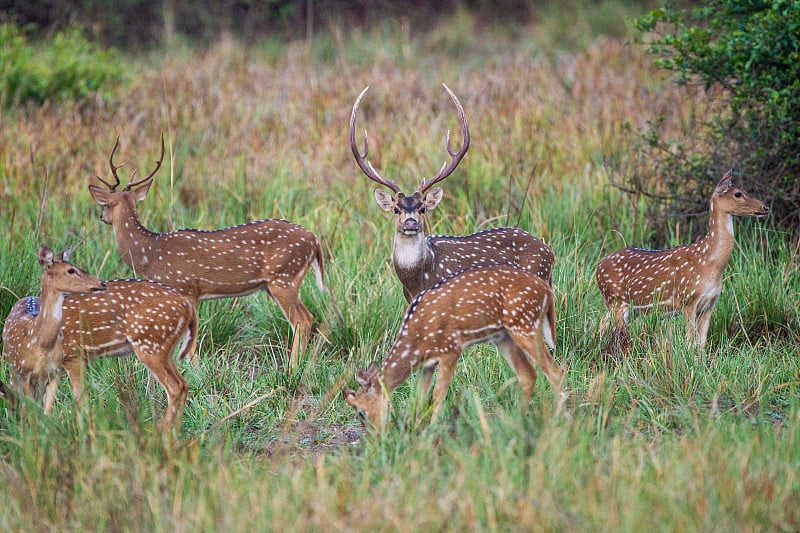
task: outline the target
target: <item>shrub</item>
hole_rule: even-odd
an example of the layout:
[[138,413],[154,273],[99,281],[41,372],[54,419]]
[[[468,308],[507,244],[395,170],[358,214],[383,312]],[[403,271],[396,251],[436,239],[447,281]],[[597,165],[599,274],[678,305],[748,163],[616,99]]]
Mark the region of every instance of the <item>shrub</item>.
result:
[[26,102],[44,103],[47,99],[60,100],[83,100],[93,96],[107,86],[118,83],[122,77],[122,67],[113,49],[102,50],[91,43],[76,29],[70,28],[57,32],[53,39],[35,48],[29,42],[25,31],[12,24],[2,24],[0,30],[0,104],[4,109]]
[[713,112],[697,132],[689,132],[689,142],[661,139],[656,125],[645,136],[648,145],[656,149],[656,176],[652,175],[652,160],[647,172],[635,172],[624,186],[633,192],[652,196],[654,209],[661,215],[668,212],[685,214],[702,213],[716,181],[731,166],[748,191],[770,203],[777,221],[796,228],[800,215],[800,70],[800,1],[712,0],[702,6],[677,10],[666,7],[654,10],[636,21],[638,30],[658,33],[648,44],[650,52],[657,55],[656,66],[675,74],[678,84],[699,83],[710,97],[717,97]]

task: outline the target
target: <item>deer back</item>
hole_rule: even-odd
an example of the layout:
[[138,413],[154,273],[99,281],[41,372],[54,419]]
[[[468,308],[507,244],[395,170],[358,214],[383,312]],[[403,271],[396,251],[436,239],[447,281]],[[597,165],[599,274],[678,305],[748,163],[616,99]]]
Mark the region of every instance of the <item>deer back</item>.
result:
[[[541,325],[541,320],[554,321],[554,299],[552,290],[540,277],[510,265],[473,267],[451,275],[420,294],[410,305],[387,361],[406,360],[411,368],[438,354],[458,352],[465,346],[490,340],[505,329],[521,330],[533,334]],[[548,336],[554,339],[553,323],[547,329]]]
[[[171,288],[159,283],[142,280],[115,280],[107,282],[107,290],[99,293],[71,295],[64,299],[62,324],[66,359],[84,356],[89,360],[107,356],[122,356],[130,354],[135,346],[152,353],[159,351],[163,348],[174,348],[181,338],[188,338],[192,330],[197,328],[197,307],[188,299]],[[182,351],[179,360],[194,349],[193,343],[188,343]]]
[[491,229],[464,236],[432,236],[427,239],[433,254],[432,272],[425,288],[454,273],[471,267],[510,264],[524,271],[537,276],[551,285],[554,256],[551,248],[540,239],[519,228],[510,228]]
[[190,297],[202,299],[240,295],[258,290],[268,283],[292,283],[298,275],[302,276],[321,252],[316,236],[304,227],[284,220],[275,219],[258,221],[229,228],[208,231],[196,230],[182,230],[158,235],[152,246],[132,251],[133,266],[137,274],[170,286]]

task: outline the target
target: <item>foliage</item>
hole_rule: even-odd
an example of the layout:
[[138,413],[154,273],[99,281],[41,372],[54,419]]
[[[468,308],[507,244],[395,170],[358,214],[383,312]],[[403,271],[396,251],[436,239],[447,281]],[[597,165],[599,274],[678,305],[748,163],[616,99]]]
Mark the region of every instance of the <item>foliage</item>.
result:
[[86,100],[104,92],[105,87],[118,83],[122,79],[123,69],[114,49],[101,49],[86,39],[77,28],[68,28],[57,32],[53,38],[37,47],[29,42],[26,31],[10,23],[0,25],[0,92],[3,96],[0,105],[6,108],[28,102],[41,104],[48,100]]
[[[428,35],[408,35],[400,23],[330,37],[330,56],[291,42],[261,51],[226,37],[207,49],[185,48],[122,59],[141,72],[119,91],[119,105],[65,102],[3,117],[0,143],[0,325],[16,298],[38,292],[37,246],[44,241],[57,249],[80,242],[73,261],[104,279],[133,276],[116,251],[113,233],[85,188],[95,174],[109,179],[108,155],[118,134],[121,179],[151,170],[165,132],[168,155],[139,211],[147,228],[215,228],[267,217],[291,219],[317,233],[325,249],[327,296],[308,278],[300,296],[317,319],[301,375],[289,375],[284,368],[292,335],[278,307],[265,293],[200,304],[199,368],[179,364],[190,390],[182,429],[171,439],[162,439],[157,426],[167,403],[161,387],[134,357],[105,359],[89,366],[84,401],[77,407],[63,378],[52,414],[30,401],[14,412],[0,411],[0,530],[218,531],[441,530],[623,531],[800,530],[800,372],[797,296],[800,286],[797,252],[780,231],[764,228],[764,221],[736,221],[737,244],[712,321],[707,352],[700,354],[681,343],[685,333],[680,317],[635,318],[633,353],[619,360],[602,360],[597,324],[605,310],[593,277],[598,258],[624,245],[642,245],[651,234],[645,205],[608,186],[609,161],[627,174],[635,151],[625,127],[644,128],[649,117],[663,115],[661,129],[676,136],[690,115],[688,90],[659,78],[643,51],[613,38],[587,39],[579,49],[550,50],[537,24],[510,35],[472,21],[472,38],[462,42],[463,18]],[[524,406],[511,369],[492,345],[470,347],[460,360],[439,421],[428,425],[412,379],[392,396],[392,425],[383,441],[371,442],[340,395],[344,383],[354,386],[355,370],[383,357],[399,327],[406,303],[390,261],[393,222],[375,205],[373,188],[353,161],[347,137],[351,105],[367,84],[356,129],[369,131],[371,161],[383,175],[410,189],[442,165],[448,129],[458,136],[458,119],[442,81],[460,97],[473,138],[469,153],[443,185],[446,197],[430,215],[431,233],[456,234],[514,224],[543,237],[556,253],[557,346],[553,356],[567,367],[567,403],[558,417],[550,384],[540,378],[531,403]],[[585,13],[560,13],[575,21]]]
[[646,137],[649,146],[656,149],[655,158],[659,165],[656,178],[649,169],[632,176],[626,186],[637,193],[643,193],[655,199],[654,208],[660,212],[694,214],[705,211],[696,199],[706,199],[716,180],[731,166],[748,191],[770,200],[774,216],[793,229],[800,219],[800,74],[800,0],[757,1],[745,0],[712,0],[700,6],[676,10],[669,7],[653,10],[637,20],[637,28],[644,32],[660,32],[649,43],[649,51],[658,56],[655,65],[674,74],[678,84],[701,85],[707,95],[716,101],[698,121],[688,126],[682,139],[668,138],[662,135],[655,122]]

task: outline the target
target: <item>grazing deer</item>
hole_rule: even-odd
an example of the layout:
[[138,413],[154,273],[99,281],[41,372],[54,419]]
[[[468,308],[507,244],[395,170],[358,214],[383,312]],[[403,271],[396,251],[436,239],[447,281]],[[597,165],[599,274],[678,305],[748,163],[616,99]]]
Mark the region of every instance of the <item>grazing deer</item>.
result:
[[13,403],[13,389],[18,389],[28,395],[36,395],[44,385],[44,409],[47,414],[51,411],[58,385],[58,377],[64,357],[64,337],[62,333],[62,306],[66,295],[91,291],[102,291],[106,289],[106,283],[68,262],[71,249],[55,254],[43,244],[38,251],[38,260],[43,270],[40,297],[28,296],[17,301],[6,318],[2,334],[4,350],[3,354],[11,375],[9,386],[0,385],[4,397]]
[[530,401],[536,378],[534,359],[540,365],[552,387],[561,394],[563,370],[550,354],[547,347],[554,348],[555,334],[554,296],[551,288],[540,278],[511,265],[472,267],[450,276],[419,294],[409,306],[396,339],[380,368],[374,364],[357,375],[358,392],[345,387],[344,396],[347,403],[354,407],[364,423],[375,430],[384,427],[389,395],[419,367],[423,370],[422,392],[427,393],[436,365],[439,369],[433,392],[433,420],[440,411],[458,359],[466,346],[491,341],[495,343],[517,376],[526,399]]
[[369,150],[366,130],[363,154],[356,145],[355,126],[359,104],[369,87],[365,88],[354,102],[350,122],[350,145],[357,163],[368,178],[392,190],[394,196],[380,188],[375,190],[375,199],[382,210],[395,213],[395,232],[393,248],[393,262],[395,271],[403,286],[404,295],[409,302],[420,292],[453,273],[472,266],[510,264],[537,275],[551,285],[554,257],[552,250],[541,240],[518,228],[502,228],[486,230],[465,236],[432,236],[425,238],[423,227],[427,214],[438,205],[444,192],[440,187],[430,188],[435,184],[447,178],[455,169],[468,150],[470,139],[466,116],[458,99],[448,87],[443,84],[457,109],[462,127],[463,143],[457,153],[452,149],[449,130],[445,147],[452,160],[445,163],[434,177],[424,180],[412,196],[406,196],[395,182],[382,177],[367,159]]
[[313,265],[319,290],[325,291],[322,249],[315,235],[301,226],[280,219],[262,220],[228,228],[209,231],[185,229],[163,234],[150,231],[142,225],[135,204],[145,198],[164,157],[164,139],[161,135],[161,156],[152,172],[142,179],[130,182],[120,191],[116,190],[120,183],[117,171],[122,165],[115,165],[113,159],[120,139],[114,145],[109,160],[114,182],[110,183],[97,176],[108,190],[91,184],[88,189],[96,202],[103,206],[102,221],[113,226],[118,250],[124,261],[138,275],[173,287],[196,303],[203,300],[243,296],[264,289],[275,299],[289,322],[294,332],[289,368],[294,368],[299,352],[305,348],[314,317],[299,299],[300,286],[309,267]]
[[164,420],[164,430],[169,430],[174,422],[180,426],[189,386],[177,369],[173,354],[178,349],[177,360],[182,360],[187,354],[191,357],[196,347],[198,324],[197,308],[195,303],[175,290],[160,283],[144,280],[115,280],[107,282],[105,292],[73,295],[65,298],[63,306],[64,357],[62,365],[68,374],[73,395],[77,403],[81,400],[86,364],[102,357],[121,357],[133,353],[144,364],[165,390],[168,400],[167,413]]
[[664,250],[651,250],[635,248],[626,248],[615,252],[600,261],[596,270],[596,280],[609,312],[601,323],[601,331],[605,331],[613,319],[615,331],[626,331],[632,312],[660,311],[674,313],[682,311],[687,325],[688,341],[701,348],[705,347],[712,310],[722,290],[723,272],[731,256],[734,244],[733,215],[748,216],[765,216],[770,209],[763,203],[731,184],[731,173],[729,170],[717,185],[711,198],[709,232],[695,243]]

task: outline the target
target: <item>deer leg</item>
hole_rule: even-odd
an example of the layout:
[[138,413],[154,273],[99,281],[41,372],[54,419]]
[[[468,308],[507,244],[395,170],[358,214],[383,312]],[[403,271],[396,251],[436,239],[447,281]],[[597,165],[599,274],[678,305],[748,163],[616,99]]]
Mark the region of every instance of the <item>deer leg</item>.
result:
[[515,343],[508,335],[502,339],[494,342],[508,363],[513,369],[521,386],[524,395],[527,401],[530,402],[537,377],[537,372],[527,356]]
[[439,367],[437,378],[434,386],[432,402],[433,407],[432,412],[431,422],[435,421],[440,412],[455,370],[457,360],[460,353],[457,353],[455,357],[444,357],[440,358]]
[[711,315],[713,307],[708,307],[698,318],[697,333],[695,337],[695,344],[700,348],[704,348],[706,344],[708,332],[710,324]]
[[52,410],[59,383],[59,376],[56,375],[49,378],[46,385],[44,399],[44,410],[45,414],[49,414]]
[[76,405],[79,405],[82,396],[85,376],[86,365],[81,357],[74,357],[76,358],[65,359],[62,365],[68,376],[72,392]]
[[142,343],[133,343],[135,352],[140,361],[145,365],[162,386],[167,394],[168,402],[167,412],[164,421],[164,432],[169,431],[174,423],[180,428],[184,408],[188,391],[188,385],[177,369],[172,353],[173,344],[169,349],[163,349],[156,353],[150,353],[145,350]]
[[436,364],[424,365],[422,371],[422,382],[421,395],[423,398],[427,395],[430,390],[431,383],[433,375],[438,364],[438,361]]
[[292,371],[296,366],[298,361],[299,353],[305,349],[313,322],[313,316],[308,309],[304,306],[299,297],[299,284],[276,284],[269,287],[270,292],[275,299],[289,321],[293,331],[294,337],[292,343],[289,367]]
[[559,364],[553,359],[547,347],[544,342],[543,333],[540,326],[538,331],[533,335],[528,334],[517,331],[508,331],[515,344],[531,358],[536,360],[544,373],[551,386],[555,391],[560,392],[562,388],[563,374],[563,370]]
[[697,301],[683,308],[686,325],[687,333],[687,344],[690,346],[698,346],[699,344],[698,340],[697,315]]

